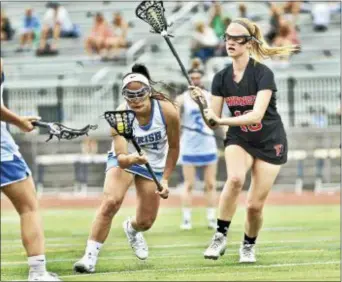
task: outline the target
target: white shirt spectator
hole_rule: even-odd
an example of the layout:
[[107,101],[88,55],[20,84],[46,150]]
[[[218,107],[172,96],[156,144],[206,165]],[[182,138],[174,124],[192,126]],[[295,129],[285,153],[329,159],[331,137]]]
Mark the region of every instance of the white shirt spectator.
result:
[[209,27],[205,27],[203,33],[197,32],[194,33],[193,36],[195,40],[204,46],[209,47],[214,47],[218,45],[219,41],[213,29]]
[[62,6],[59,6],[57,11],[57,15],[55,18],[55,10],[52,8],[48,8],[44,16],[43,23],[47,25],[52,28],[53,28],[56,23],[59,23],[61,26],[61,30],[64,31],[72,31],[73,29],[73,24],[71,20],[67,10]]
[[328,26],[330,22],[330,8],[328,4],[324,3],[314,3],[312,7],[313,22],[314,26],[323,26],[328,27]]

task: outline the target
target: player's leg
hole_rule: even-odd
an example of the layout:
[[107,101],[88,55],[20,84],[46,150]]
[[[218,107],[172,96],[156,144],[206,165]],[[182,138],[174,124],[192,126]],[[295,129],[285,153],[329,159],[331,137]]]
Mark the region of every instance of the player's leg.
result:
[[189,230],[192,228],[191,221],[191,216],[192,196],[192,192],[195,182],[196,173],[196,169],[194,165],[186,164],[182,166],[183,175],[184,179],[184,184],[183,191],[181,195],[182,207],[182,213],[183,217],[182,222],[180,228],[184,230]]
[[256,261],[254,248],[257,237],[263,222],[263,209],[268,195],[280,170],[281,166],[268,163],[259,159],[256,159],[253,165],[251,173],[251,186],[248,193],[247,204],[247,211],[245,225],[245,230],[244,239],[240,249],[240,262],[254,262]]
[[95,267],[100,250],[110,231],[113,218],[121,206],[122,202],[127,191],[133,180],[133,175],[121,169],[122,168],[113,167],[107,171],[104,184],[104,189],[103,198],[100,206],[96,213],[94,221],[93,221],[84,256],[79,261],[74,264],[74,270],[81,273],[85,272],[90,273],[95,272]]
[[205,189],[207,204],[207,212],[208,228],[213,229],[217,228],[216,227],[216,216],[215,212],[216,200],[216,184],[217,166],[217,162],[215,162],[204,167],[204,177]]
[[135,182],[137,197],[137,201],[136,216],[133,218],[129,218],[123,223],[123,227],[129,242],[135,254],[139,259],[143,260],[148,257],[148,247],[142,233],[143,232],[151,228],[156,219],[159,207],[160,201],[160,196],[155,193],[156,189],[156,186],[154,182],[143,177],[136,175],[135,178]]
[[[29,176],[23,180],[7,185],[1,188],[3,193],[11,200],[20,217],[21,233],[22,241],[28,258],[29,272],[29,276],[28,280],[43,281],[59,281],[58,277],[54,274],[46,272],[46,263],[44,241],[44,233],[41,218],[38,212],[38,202],[36,196],[36,192],[33,180],[31,176]],[[1,165],[1,174],[7,174],[6,169],[3,169],[7,162],[3,162]]]
[[227,170],[227,180],[220,196],[219,203],[217,225],[217,230],[213,237],[210,245],[205,252],[204,257],[208,259],[218,259],[219,256],[224,254],[226,243],[226,238],[229,227],[236,210],[238,197],[245,181],[246,174],[252,165],[253,159],[251,155],[246,152],[243,148],[237,145],[229,145],[225,150],[225,155]]

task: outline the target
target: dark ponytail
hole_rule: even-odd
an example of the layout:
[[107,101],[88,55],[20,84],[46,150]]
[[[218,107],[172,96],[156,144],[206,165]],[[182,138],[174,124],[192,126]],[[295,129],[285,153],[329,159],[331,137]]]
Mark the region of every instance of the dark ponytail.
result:
[[149,80],[151,87],[151,93],[152,91],[151,98],[154,99],[163,101],[167,101],[175,105],[174,103],[169,96],[156,90],[152,85],[154,85],[158,83],[158,82],[152,80],[148,69],[145,65],[141,64],[134,64],[132,67],[132,72],[134,73],[138,73],[143,75]]

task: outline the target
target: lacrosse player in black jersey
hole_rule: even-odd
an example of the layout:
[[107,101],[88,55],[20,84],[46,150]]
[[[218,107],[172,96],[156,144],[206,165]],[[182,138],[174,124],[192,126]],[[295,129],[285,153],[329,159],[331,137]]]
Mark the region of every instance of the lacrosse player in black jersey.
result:
[[[212,94],[211,109],[205,110],[204,117],[209,126],[208,120],[216,120],[216,126],[229,126],[225,142],[225,155],[228,177],[220,197],[218,212],[217,229],[210,245],[204,253],[205,259],[217,259],[225,253],[227,232],[236,210],[238,197],[244,184],[247,171],[251,168],[251,186],[248,193],[244,240],[240,248],[240,262],[255,262],[255,243],[263,221],[263,209],[266,199],[282,165],[287,162],[287,139],[283,124],[276,108],[276,87],[273,72],[266,66],[259,61],[263,59],[278,55],[288,55],[297,50],[296,46],[287,46],[274,48],[268,46],[263,37],[260,29],[256,24],[245,18],[237,18],[228,26],[224,37],[228,54],[232,59],[232,64],[216,74],[212,83]],[[190,86],[192,98],[204,98],[200,88]],[[233,117],[221,118],[224,101],[229,108]]]

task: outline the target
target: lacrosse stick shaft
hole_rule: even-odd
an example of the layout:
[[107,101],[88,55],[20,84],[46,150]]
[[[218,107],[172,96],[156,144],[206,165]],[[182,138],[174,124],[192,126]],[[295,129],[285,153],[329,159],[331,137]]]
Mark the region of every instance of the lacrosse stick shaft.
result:
[[173,46],[173,45],[170,40],[168,36],[163,36],[169,47],[177,61],[180,67],[183,74],[187,80],[189,85],[193,85],[193,84],[186,70],[177,53],[177,52]]
[[49,124],[45,122],[39,121],[34,121],[33,120],[32,125],[35,126],[46,128],[49,128]]
[[[153,180],[155,183],[157,187],[158,191],[162,191],[163,189],[161,185],[155,175],[149,163],[144,164],[151,175]],[[132,140],[133,145],[139,154],[140,155],[142,155],[142,151],[140,147],[134,138]],[[167,197],[166,195],[165,200]]]
[[[177,52],[173,46],[173,45],[166,33],[165,37],[163,34],[163,36],[168,45],[170,49],[177,61],[180,67],[183,74],[187,80],[189,85],[193,85],[193,83],[190,78],[186,70],[177,53]],[[202,112],[207,109],[207,105],[202,104],[204,103],[199,102],[199,106],[200,106]],[[211,126],[215,126],[216,124],[217,123],[213,120],[210,120],[208,121]]]

